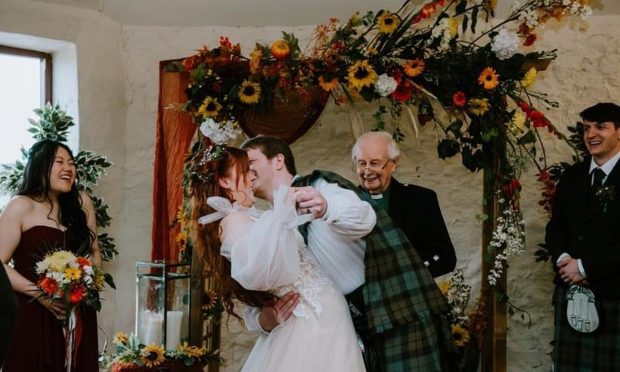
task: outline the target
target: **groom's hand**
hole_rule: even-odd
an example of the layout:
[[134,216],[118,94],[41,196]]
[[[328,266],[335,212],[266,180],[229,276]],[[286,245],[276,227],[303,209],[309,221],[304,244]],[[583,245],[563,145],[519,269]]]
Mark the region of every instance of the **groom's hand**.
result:
[[274,306],[267,306],[263,307],[258,319],[261,327],[267,332],[269,332],[286,320],[292,315],[294,309],[299,303],[299,294],[293,291],[286,294],[275,302]]
[[297,200],[297,209],[303,214],[312,214],[316,218],[322,218],[325,214],[327,210],[327,201],[315,188],[308,186],[305,187],[301,187],[296,189]]

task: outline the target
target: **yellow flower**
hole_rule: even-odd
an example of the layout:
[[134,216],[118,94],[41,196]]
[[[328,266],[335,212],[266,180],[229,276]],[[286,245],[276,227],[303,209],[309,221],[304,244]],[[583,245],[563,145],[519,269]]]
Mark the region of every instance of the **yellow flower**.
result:
[[495,9],[497,4],[497,0],[485,0],[484,3],[484,7],[488,10],[493,10]]
[[76,260],[76,256],[72,253],[67,251],[62,250],[54,252],[51,256],[49,256],[45,259],[48,263],[50,268],[54,271],[62,271],[70,262],[74,262]]
[[469,112],[477,116],[481,116],[485,114],[489,109],[489,102],[487,98],[477,99],[478,98],[474,98],[469,101]]
[[206,97],[202,104],[199,108],[198,113],[204,117],[214,117],[218,115],[219,111],[222,107],[217,100],[211,97]]
[[537,76],[537,72],[536,68],[532,67],[526,73],[521,81],[522,86],[525,88],[529,87],[535,80]]
[[115,344],[127,344],[128,340],[128,336],[125,333],[121,332],[117,332],[114,337],[113,342]]
[[318,77],[319,83],[319,84],[322,89],[329,92],[337,88],[339,84],[339,80],[338,77],[334,77],[329,80],[323,75],[322,75]]
[[425,63],[423,59],[419,58],[414,59],[406,62],[406,63],[403,70],[406,75],[410,77],[414,77],[420,75],[425,69]]
[[97,271],[95,275],[93,278],[93,283],[94,287],[98,290],[102,290],[104,288],[105,284],[105,278],[104,274],[100,271],[98,273]]
[[217,294],[212,290],[206,290],[203,296],[203,304],[202,306],[205,311],[211,310],[217,304],[218,298]]
[[176,243],[180,245],[184,245],[186,243],[188,239],[188,235],[187,231],[183,230],[179,232],[176,237]]
[[460,325],[458,324],[454,324],[456,325],[452,325],[452,335],[456,346],[458,347],[462,347],[466,346],[469,342],[470,340],[470,336],[468,331]]
[[183,342],[183,343],[178,345],[177,349],[177,353],[187,355],[188,357],[195,358],[200,358],[206,354],[206,348],[202,347],[200,348],[196,346],[189,346],[187,342]]
[[458,34],[458,28],[459,24],[457,19],[453,17],[450,17],[449,20],[449,32],[450,38],[453,38],[457,36]]
[[517,134],[523,131],[525,127],[526,117],[526,115],[520,110],[516,110],[513,115],[512,120],[511,118],[510,128],[513,133]]
[[82,275],[82,271],[78,268],[70,268],[70,267],[65,269],[64,273],[67,280],[71,281],[80,279]]
[[184,212],[183,205],[181,205],[177,211],[176,218],[179,223],[181,226],[185,226],[187,222],[185,218],[185,214]]
[[499,83],[499,76],[494,69],[490,67],[486,67],[481,73],[478,78],[479,85],[483,85],[484,89],[490,90],[496,88]]
[[255,50],[250,53],[250,57],[249,68],[251,73],[253,74],[259,72],[262,68],[261,64],[262,60],[263,54],[261,49],[257,47]]
[[390,11],[385,11],[377,18],[377,25],[380,32],[385,33],[391,33],[397,28],[400,23],[399,17],[395,14],[388,12]]
[[441,281],[438,285],[439,288],[441,293],[445,296],[447,296],[450,286],[450,285],[449,281]]
[[260,96],[261,92],[261,88],[259,84],[251,81],[245,80],[242,84],[238,94],[239,98],[243,103],[248,104],[254,104],[258,103]]
[[368,60],[363,60],[357,62],[353,65],[348,68],[348,79],[349,85],[353,88],[360,90],[364,87],[369,87],[376,82],[378,78],[377,74],[373,68],[368,62]]
[[162,346],[157,345],[154,343],[145,347],[141,352],[140,358],[147,368],[152,368],[158,366],[164,362],[164,354],[165,352]]

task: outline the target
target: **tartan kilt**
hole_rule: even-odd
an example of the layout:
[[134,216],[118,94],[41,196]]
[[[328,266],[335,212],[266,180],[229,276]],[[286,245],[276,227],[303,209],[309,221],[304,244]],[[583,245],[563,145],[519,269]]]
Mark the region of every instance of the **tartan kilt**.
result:
[[565,299],[566,287],[558,285],[555,290],[553,299],[555,319],[554,344],[553,358],[555,372],[591,372],[620,371],[620,299],[605,299],[597,297],[597,309],[599,313],[600,324],[598,330],[588,334],[575,331],[568,324],[566,313],[567,303]]
[[405,325],[396,327],[382,333],[372,335],[373,346],[377,352],[379,370],[387,372],[402,372],[406,371],[421,372],[445,372],[456,371],[455,363],[458,357],[457,351],[452,341],[452,335],[448,325],[441,315],[431,315]]

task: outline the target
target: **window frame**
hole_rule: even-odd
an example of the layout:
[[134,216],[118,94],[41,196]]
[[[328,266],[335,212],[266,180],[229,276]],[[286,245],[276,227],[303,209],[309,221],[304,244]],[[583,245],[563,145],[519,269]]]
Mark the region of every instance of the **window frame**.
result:
[[42,107],[48,102],[52,102],[53,97],[52,90],[53,76],[52,72],[53,68],[52,61],[52,54],[39,51],[8,46],[0,44],[0,54],[5,54],[17,56],[40,58],[40,66],[42,79],[41,80],[41,93],[40,102]]

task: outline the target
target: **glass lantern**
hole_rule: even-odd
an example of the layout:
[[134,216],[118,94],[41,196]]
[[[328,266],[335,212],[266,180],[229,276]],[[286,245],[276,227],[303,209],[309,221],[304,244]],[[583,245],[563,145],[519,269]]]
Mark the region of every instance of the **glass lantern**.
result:
[[153,343],[160,345],[164,345],[167,350],[175,350],[179,344],[185,341],[189,341],[190,334],[189,329],[191,309],[190,291],[191,285],[190,281],[191,265],[187,263],[179,263],[159,261],[152,262],[136,262],[136,300],[135,333],[139,341],[147,346]]

